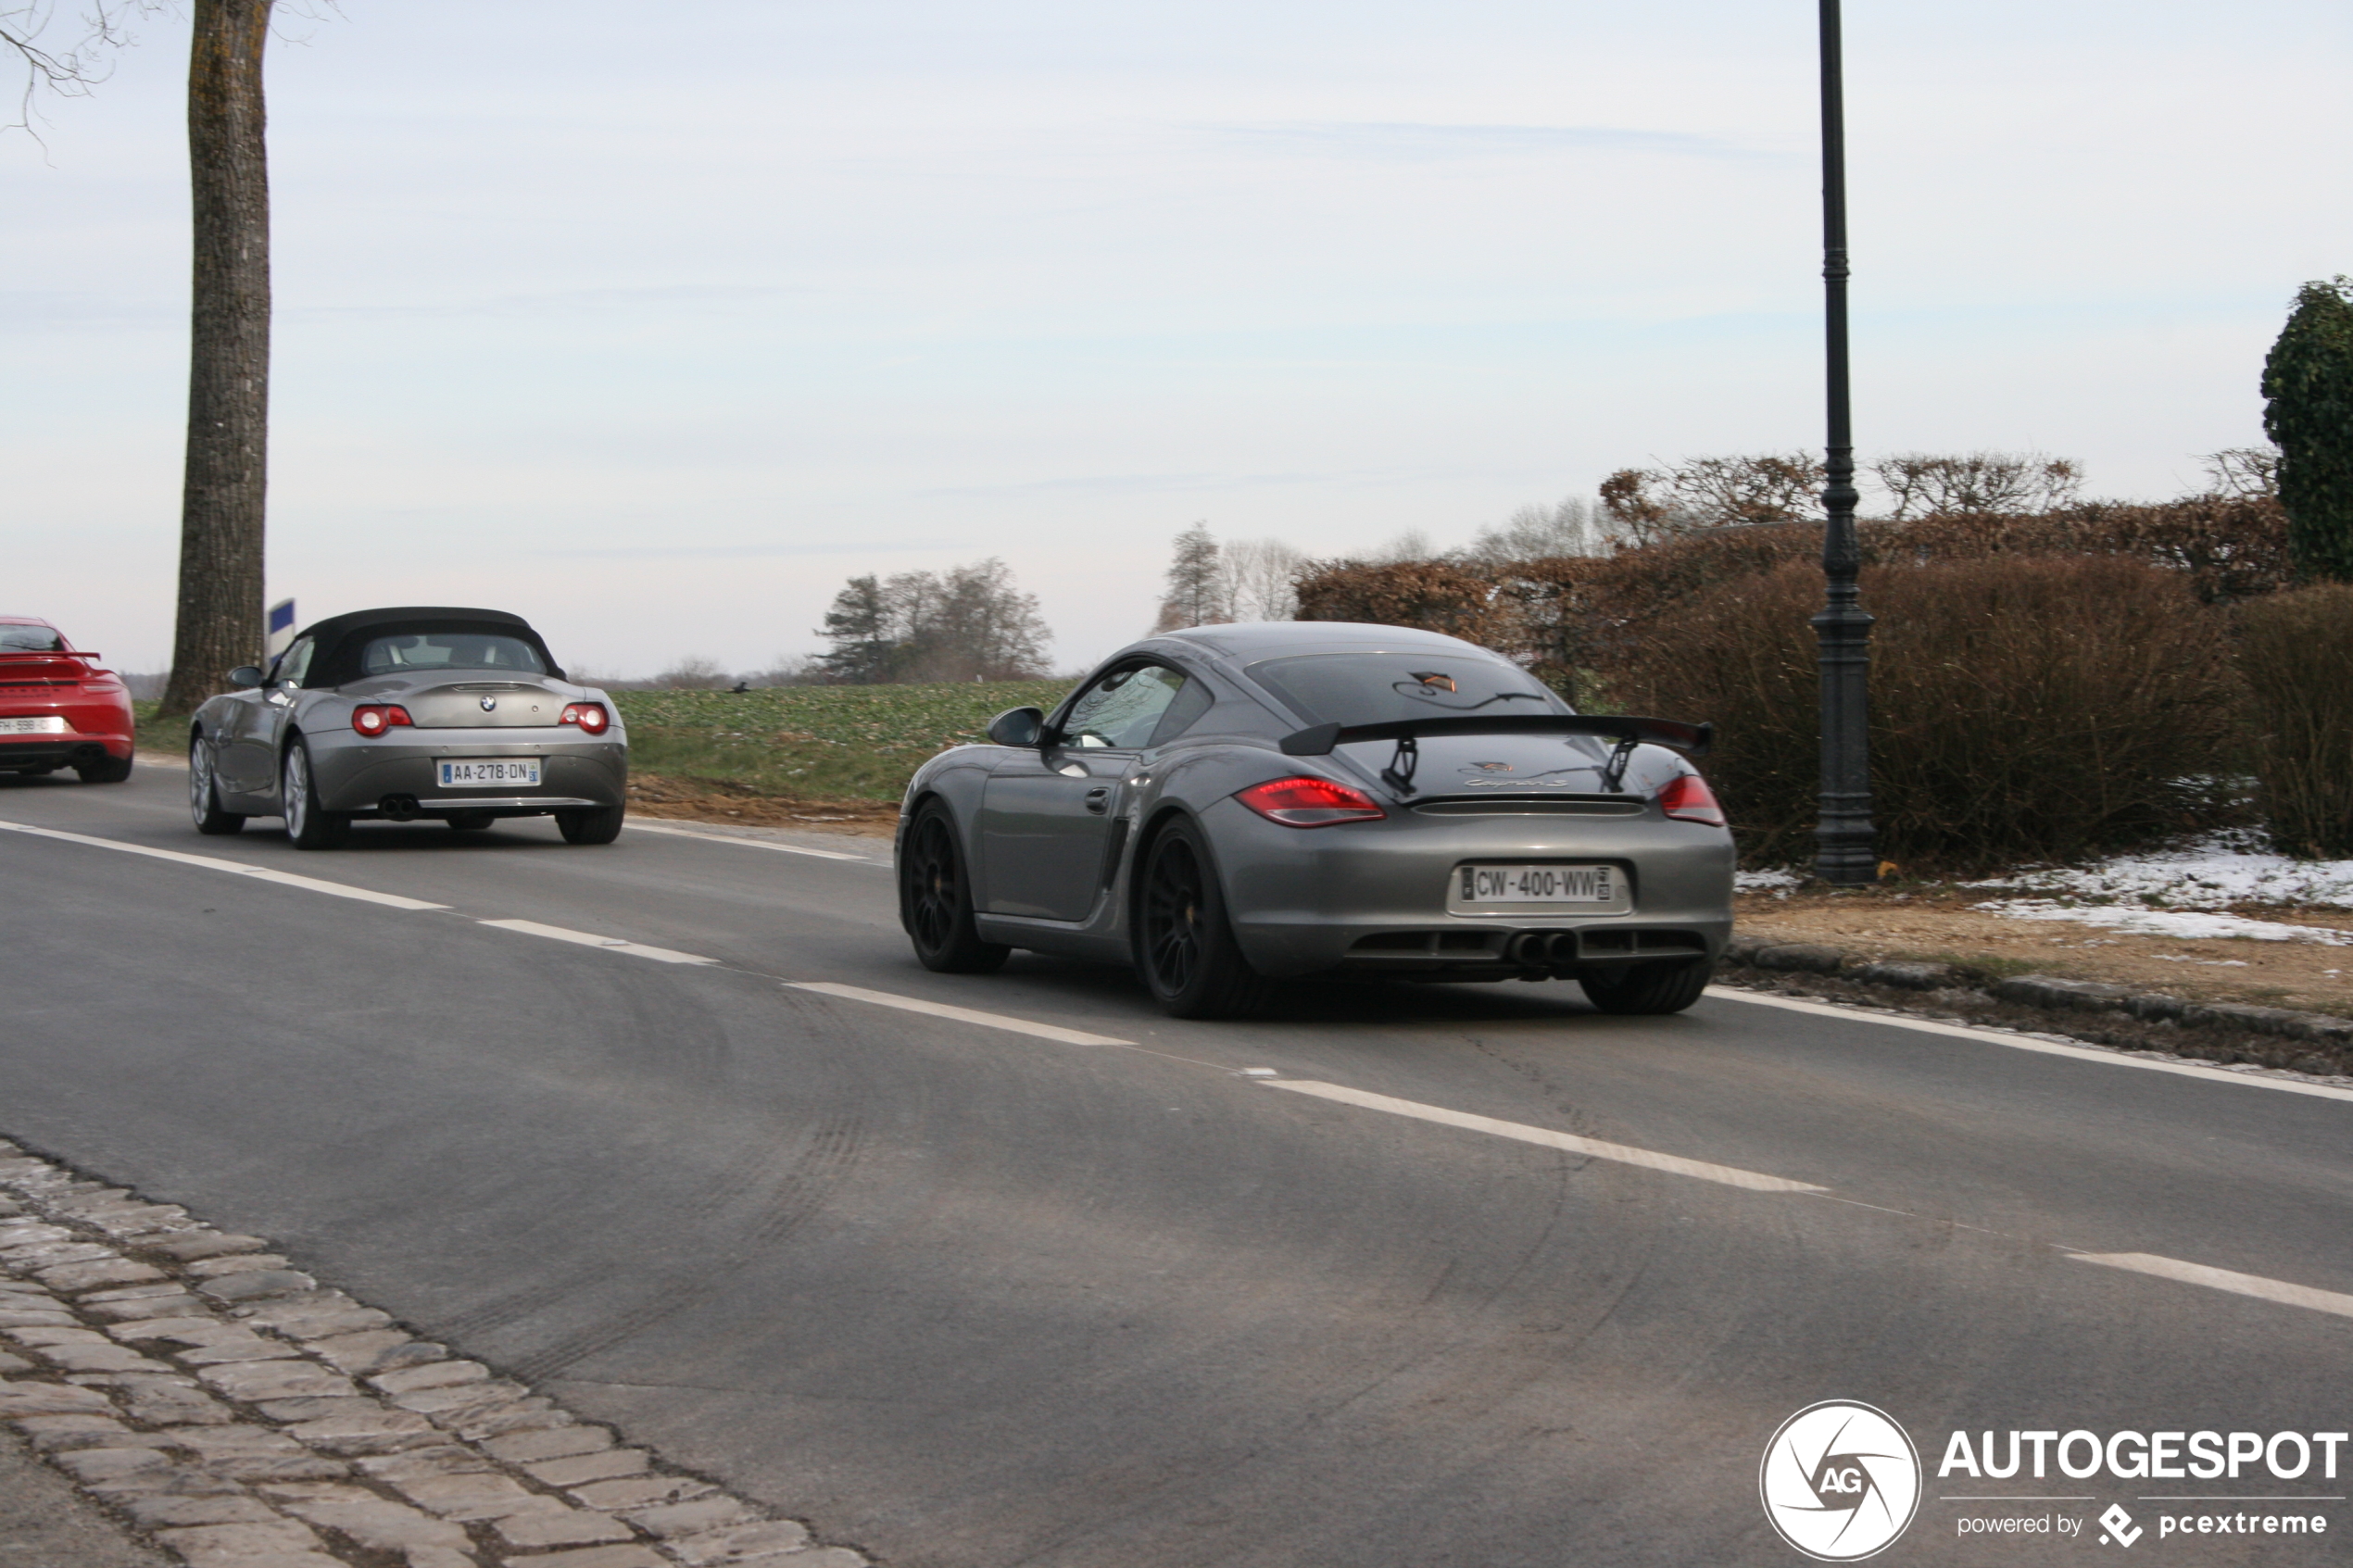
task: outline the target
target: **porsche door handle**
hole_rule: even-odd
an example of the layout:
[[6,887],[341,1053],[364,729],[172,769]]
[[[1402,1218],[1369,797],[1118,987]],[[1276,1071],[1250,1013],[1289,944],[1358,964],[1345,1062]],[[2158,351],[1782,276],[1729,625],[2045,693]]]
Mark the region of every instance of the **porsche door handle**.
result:
[[1098,786],[1088,791],[1084,798],[1087,810],[1094,815],[1107,812],[1111,792],[1109,786]]

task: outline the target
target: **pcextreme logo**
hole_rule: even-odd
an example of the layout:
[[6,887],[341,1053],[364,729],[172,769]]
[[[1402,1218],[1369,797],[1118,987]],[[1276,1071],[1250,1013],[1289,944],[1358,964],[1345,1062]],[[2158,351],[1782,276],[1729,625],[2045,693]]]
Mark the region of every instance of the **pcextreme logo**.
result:
[[1874,1406],[1831,1399],[1805,1408],[1783,1423],[1768,1444],[1759,1472],[1760,1495],[1768,1519],[1790,1546],[1817,1561],[1845,1562],[1872,1557],[1897,1539],[1912,1521],[1920,1498],[1922,1471],[1919,1454],[1902,1426]]

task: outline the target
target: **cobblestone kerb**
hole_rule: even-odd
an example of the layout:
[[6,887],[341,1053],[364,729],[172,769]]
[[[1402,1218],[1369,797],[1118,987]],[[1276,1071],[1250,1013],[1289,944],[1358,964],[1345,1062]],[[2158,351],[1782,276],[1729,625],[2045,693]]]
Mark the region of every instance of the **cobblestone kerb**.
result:
[[292,1267],[258,1237],[220,1233],[176,1206],[150,1203],[0,1140],[0,1412],[44,1458],[137,1532],[195,1568],[707,1568],[737,1563],[792,1568],[867,1568],[862,1553],[816,1544],[801,1523],[777,1518],[472,1361]]
[[2092,1044],[2231,1065],[2239,1064],[2342,1084],[2353,1073],[2353,1019],[2249,1004],[2207,1003],[2108,984],[2034,974],[2000,977],[1955,964],[1873,960],[1830,945],[1781,943],[1768,936],[1738,935],[1728,945],[1718,977],[1726,984],[1827,999],[1860,1001],[1953,1022],[2051,1033]]

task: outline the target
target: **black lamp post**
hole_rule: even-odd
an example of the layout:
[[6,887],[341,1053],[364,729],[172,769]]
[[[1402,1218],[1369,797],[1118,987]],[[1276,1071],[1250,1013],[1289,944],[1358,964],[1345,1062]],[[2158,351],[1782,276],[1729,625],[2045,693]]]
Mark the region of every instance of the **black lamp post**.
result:
[[1819,0],[1828,420],[1826,522],[1823,554],[1828,602],[1811,622],[1818,632],[1820,692],[1820,781],[1816,874],[1831,884],[1864,885],[1878,880],[1870,809],[1868,717],[1869,636],[1873,619],[1857,605],[1858,546],[1849,390],[1847,313],[1848,264],[1845,218],[1841,41],[1839,0]]

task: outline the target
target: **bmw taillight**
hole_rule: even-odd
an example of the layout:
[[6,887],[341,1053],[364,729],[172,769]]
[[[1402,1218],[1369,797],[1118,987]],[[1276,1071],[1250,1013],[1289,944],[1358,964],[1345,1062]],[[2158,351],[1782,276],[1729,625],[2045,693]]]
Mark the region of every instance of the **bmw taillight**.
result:
[[1726,817],[1718,800],[1704,779],[1693,773],[1683,773],[1674,778],[1657,794],[1656,800],[1667,817],[1720,827],[1726,825]]
[[576,725],[588,734],[602,734],[610,724],[610,716],[599,703],[572,703],[566,705],[560,717],[560,723]]
[[413,721],[404,709],[397,705],[364,705],[355,709],[351,721],[353,729],[362,735],[371,737],[383,735],[389,728],[413,726]]
[[1363,792],[1327,779],[1302,775],[1265,782],[1239,792],[1235,798],[1261,816],[1288,826],[1308,828],[1383,818],[1386,814],[1381,807]]

